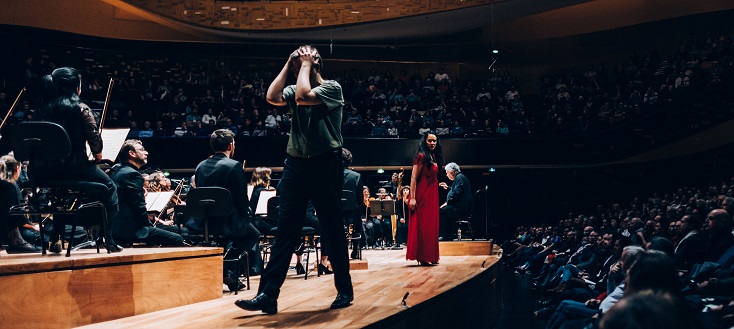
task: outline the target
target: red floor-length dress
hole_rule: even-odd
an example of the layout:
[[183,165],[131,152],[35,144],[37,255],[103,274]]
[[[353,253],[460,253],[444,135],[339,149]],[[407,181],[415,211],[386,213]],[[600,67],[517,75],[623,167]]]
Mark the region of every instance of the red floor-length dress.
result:
[[416,187],[416,191],[411,191],[411,197],[416,198],[416,205],[415,210],[409,212],[407,250],[406,255],[406,259],[434,263],[439,262],[439,246],[438,242],[439,232],[439,215],[438,182],[437,178],[438,170],[438,166],[434,163],[427,167],[424,162],[424,155],[420,153],[414,158],[414,164],[422,164],[421,170],[417,178]]

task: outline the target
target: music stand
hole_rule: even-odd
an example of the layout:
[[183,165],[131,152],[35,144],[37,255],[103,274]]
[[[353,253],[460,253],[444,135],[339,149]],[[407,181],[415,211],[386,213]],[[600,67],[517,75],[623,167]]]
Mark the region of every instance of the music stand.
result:
[[[397,227],[397,223],[393,223],[396,219],[392,216],[396,214],[395,209],[395,200],[375,200],[369,200],[370,206],[370,211],[373,216],[381,215],[383,219],[386,218],[390,218],[391,222],[391,227]],[[397,250],[402,250],[402,248],[396,246],[396,240],[395,236],[396,232],[393,232],[392,237],[393,247],[390,249]]]
[[263,215],[267,216],[268,210],[268,200],[276,195],[276,191],[274,190],[262,190],[260,193],[258,200],[258,203],[254,213],[256,215]]

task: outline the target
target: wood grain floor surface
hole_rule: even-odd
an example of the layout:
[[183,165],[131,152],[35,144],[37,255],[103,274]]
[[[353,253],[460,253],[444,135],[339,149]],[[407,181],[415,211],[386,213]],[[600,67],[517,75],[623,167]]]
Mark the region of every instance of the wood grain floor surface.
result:
[[[351,271],[356,299],[351,307],[331,311],[329,307],[336,295],[332,275],[317,277],[313,271],[307,280],[290,269],[278,301],[278,314],[269,315],[259,312],[244,311],[234,305],[235,300],[255,297],[260,277],[252,277],[252,290],[245,290],[236,295],[226,292],[218,299],[82,327],[87,328],[235,328],[239,327],[256,328],[360,328],[407,309],[400,303],[406,292],[411,293],[406,301],[408,306],[416,305],[451,289],[481,272],[483,262],[487,268],[498,260],[499,256],[442,256],[440,265],[427,267],[418,266],[417,262],[405,260],[405,250],[364,250],[363,255],[369,262],[369,270]],[[177,287],[184,290],[188,287]]]
[[43,255],[39,253],[25,254],[8,254],[3,251],[0,255],[0,275],[15,275],[19,273],[54,271],[85,267],[90,267],[103,265],[108,266],[117,263],[128,263],[151,262],[169,259],[177,259],[201,257],[222,254],[222,248],[214,247],[197,247],[195,248],[126,248],[123,252],[108,254],[103,248],[99,254],[93,249],[82,249],[71,252],[71,257],[65,257],[66,250],[60,254],[50,253]]

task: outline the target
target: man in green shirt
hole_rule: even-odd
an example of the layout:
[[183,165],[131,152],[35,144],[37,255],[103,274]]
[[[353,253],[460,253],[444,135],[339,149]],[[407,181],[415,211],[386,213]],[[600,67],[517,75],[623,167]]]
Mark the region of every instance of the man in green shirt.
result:
[[[349,269],[348,252],[341,211],[341,194],[343,182],[343,168],[340,160],[342,144],[341,126],[342,110],[344,103],[341,86],[335,81],[323,79],[320,73],[323,66],[322,58],[315,47],[301,46],[291,54],[281,71],[269,87],[266,100],[274,106],[287,106],[293,115],[290,135],[282,177],[277,188],[280,199],[280,205],[277,234],[268,264],[262,274],[257,296],[249,300],[239,300],[234,303],[239,307],[251,311],[259,310],[271,314],[277,313],[277,299],[287,274],[292,254],[299,240],[306,212],[307,202],[311,200],[318,215],[322,238],[333,269],[337,297],[331,305],[332,309],[348,307],[353,300],[353,291]],[[296,76],[296,85],[285,86],[289,70]]]

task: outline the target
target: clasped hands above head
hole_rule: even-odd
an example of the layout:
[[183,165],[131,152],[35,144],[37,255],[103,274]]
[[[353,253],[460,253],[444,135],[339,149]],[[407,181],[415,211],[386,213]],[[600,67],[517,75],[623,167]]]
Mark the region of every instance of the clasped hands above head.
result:
[[312,64],[315,62],[316,56],[319,53],[313,48],[302,46],[290,54],[291,59],[298,59],[300,63],[307,63]]

